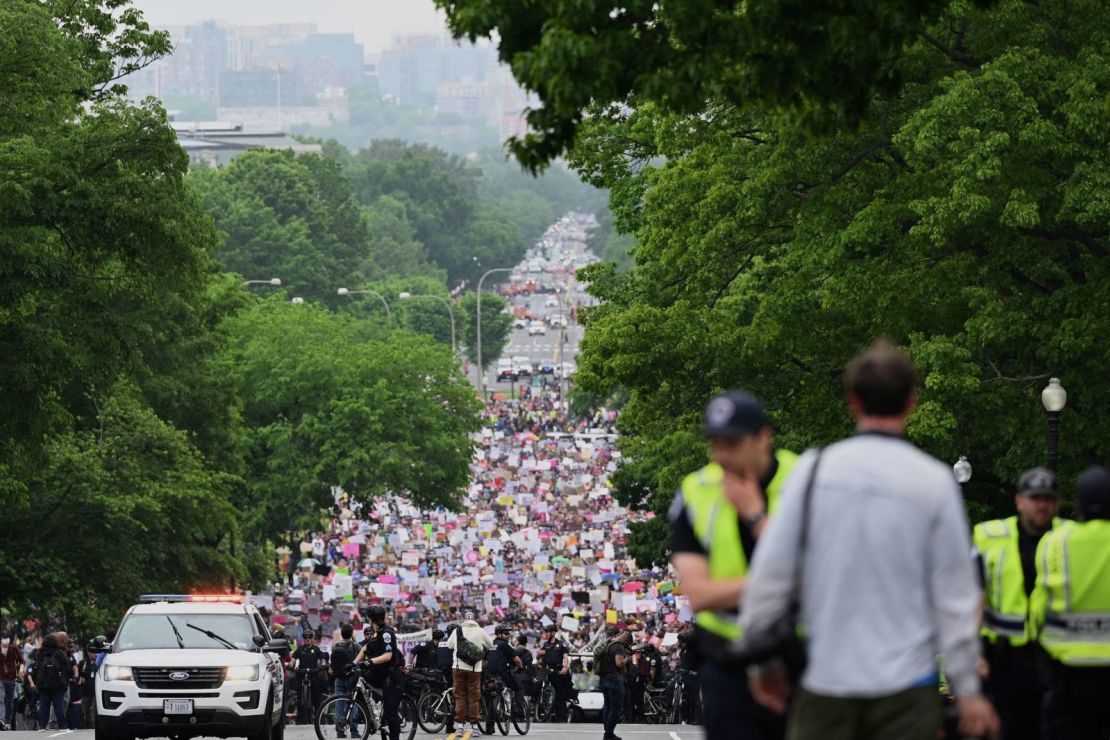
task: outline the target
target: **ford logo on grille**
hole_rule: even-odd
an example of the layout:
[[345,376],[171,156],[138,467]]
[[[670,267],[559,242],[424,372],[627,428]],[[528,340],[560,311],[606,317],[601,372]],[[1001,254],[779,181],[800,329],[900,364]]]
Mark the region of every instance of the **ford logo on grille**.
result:
[[190,675],[189,673],[182,671],[176,671],[168,674],[168,676],[171,680],[178,681],[183,681],[188,679]]

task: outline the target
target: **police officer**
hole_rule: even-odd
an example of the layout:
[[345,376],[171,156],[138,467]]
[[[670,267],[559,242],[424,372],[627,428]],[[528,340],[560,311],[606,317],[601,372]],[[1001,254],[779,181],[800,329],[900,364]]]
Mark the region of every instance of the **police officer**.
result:
[[493,648],[487,655],[483,670],[486,675],[499,679],[514,692],[514,710],[521,706],[521,692],[519,683],[512,672],[514,668],[522,668],[522,662],[509,640],[511,633],[511,627],[507,624],[500,624],[495,627],[495,637],[493,641]]
[[358,660],[368,660],[372,667],[370,682],[383,691],[382,723],[389,729],[390,736],[389,740],[399,740],[401,725],[399,712],[403,686],[403,660],[394,630],[386,625],[386,616],[384,608],[379,605],[373,605],[368,610],[368,617],[374,633],[359,653]]
[[685,478],[670,510],[672,563],[678,573],[684,592],[695,610],[696,642],[704,659],[701,672],[703,717],[707,740],[742,737],[746,740],[779,739],[785,734],[785,718],[761,706],[752,698],[744,669],[722,662],[727,645],[740,637],[737,615],[745,577],[756,543],[770,516],[775,512],[783,483],[798,459],[796,453],[774,449],[774,434],[769,417],[755,398],[746,392],[732,391],[714,397],[706,407],[704,431],[710,442],[711,462]]
[[1054,529],[1042,538],[1036,556],[1036,586],[1030,598],[1030,620],[1041,644],[1051,659],[1051,682],[1042,715],[1044,738],[1048,740],[1106,740],[1110,735],[1110,621],[1110,471],[1100,465],[1082,472],[1077,482],[1075,499],[1079,522],[1070,522]]
[[699,658],[696,650],[691,642],[689,633],[684,631],[678,634],[678,642],[679,650],[676,663],[679,670],[684,672],[684,681],[685,687],[682,705],[684,721],[690,724],[700,723],[701,713],[701,705],[700,698],[701,690],[699,677],[697,672],[699,668]]
[[984,643],[984,654],[989,667],[984,689],[1000,716],[1003,740],[1037,740],[1040,736],[1040,714],[1045,694],[1038,667],[1042,662],[1039,645],[1031,637],[1027,622],[1029,601],[1036,579],[1035,558],[1037,547],[1043,536],[1061,522],[1057,519],[1058,497],[1055,474],[1047,468],[1039,467],[1027,471],[1019,478],[1015,497],[1016,515],[1008,518],[983,522],[974,527],[973,540],[981,562],[986,603],[981,633]]
[[299,719],[303,719],[308,722],[312,722],[315,715],[315,707],[319,706],[322,693],[322,687],[320,671],[324,664],[324,654],[315,643],[316,635],[310,629],[304,633],[303,644],[292,654],[294,669],[301,669],[305,671],[300,674],[300,679],[309,681],[311,702],[311,707],[298,707]]
[[566,642],[557,637],[554,626],[546,626],[542,629],[541,642],[536,656],[548,673],[548,678],[554,690],[552,715],[555,722],[566,722],[568,718],[568,705],[571,689],[570,660],[570,649]]
[[438,659],[438,650],[444,638],[444,632],[439,629],[435,629],[432,633],[430,641],[422,641],[411,651],[410,658],[410,666],[420,669],[435,669],[439,666]]

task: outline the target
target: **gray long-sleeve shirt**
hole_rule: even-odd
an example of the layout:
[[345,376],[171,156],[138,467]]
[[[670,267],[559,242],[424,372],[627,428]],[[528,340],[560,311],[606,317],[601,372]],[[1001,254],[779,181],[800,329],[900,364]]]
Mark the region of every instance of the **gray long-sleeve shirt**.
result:
[[[900,437],[864,432],[830,446],[823,453],[813,489],[801,596],[801,618],[807,629],[809,662],[801,681],[804,688],[818,695],[837,697],[874,697],[892,694],[928,680],[937,670],[939,656],[957,696],[979,692],[977,672],[980,591],[974,576],[968,527],[961,496],[949,466],[927,455]],[[744,594],[740,621],[745,631],[758,633],[785,615],[793,588],[804,489],[815,459],[815,451],[806,452],[785,484],[779,509],[759,540]]]

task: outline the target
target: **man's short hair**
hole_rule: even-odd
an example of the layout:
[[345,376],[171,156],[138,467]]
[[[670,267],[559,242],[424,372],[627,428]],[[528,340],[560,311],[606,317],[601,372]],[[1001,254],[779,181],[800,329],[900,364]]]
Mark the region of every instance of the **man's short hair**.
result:
[[351,624],[348,623],[343,625],[340,630],[342,639],[347,640],[353,636],[354,630]]
[[864,413],[873,416],[899,416],[904,413],[918,384],[917,374],[909,355],[886,341],[879,341],[853,359],[847,366],[844,376],[845,390],[848,396],[858,398]]

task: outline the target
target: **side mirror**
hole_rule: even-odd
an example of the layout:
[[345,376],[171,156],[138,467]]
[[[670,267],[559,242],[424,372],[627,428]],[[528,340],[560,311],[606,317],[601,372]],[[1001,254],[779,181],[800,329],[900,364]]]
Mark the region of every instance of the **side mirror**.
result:
[[256,648],[261,648],[268,643],[264,636],[258,634],[252,635],[252,641]]
[[112,645],[107,640],[106,636],[97,636],[88,643],[88,649],[95,653],[105,653],[110,652]]
[[285,655],[290,652],[290,648],[288,640],[281,638],[274,638],[264,646],[263,651],[270,653],[275,653],[281,655]]

